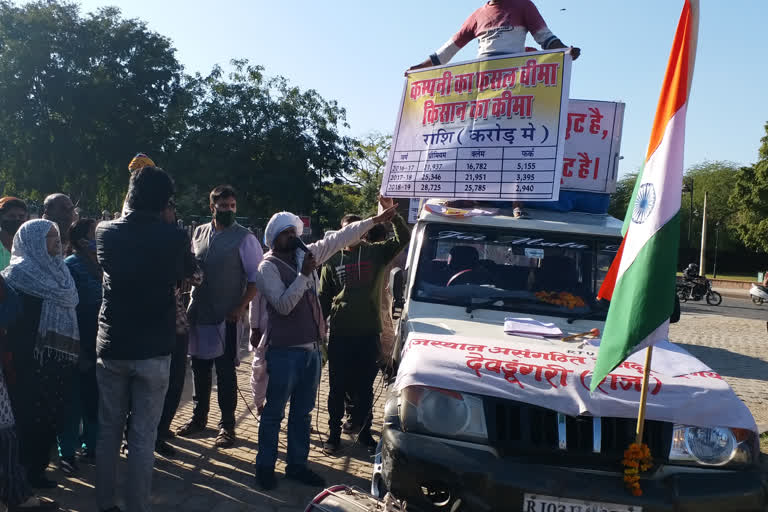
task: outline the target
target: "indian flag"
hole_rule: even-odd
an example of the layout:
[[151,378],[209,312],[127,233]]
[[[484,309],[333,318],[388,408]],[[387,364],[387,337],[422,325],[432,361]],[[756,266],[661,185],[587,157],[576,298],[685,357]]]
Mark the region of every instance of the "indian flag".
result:
[[607,375],[632,353],[666,339],[668,335],[669,319],[673,311],[680,226],[680,215],[686,112],[696,52],[698,24],[698,0],[686,0],[677,28],[654,121],[645,164],[637,180],[624,223],[622,243],[597,297],[611,300],[610,306],[591,385],[593,391]]

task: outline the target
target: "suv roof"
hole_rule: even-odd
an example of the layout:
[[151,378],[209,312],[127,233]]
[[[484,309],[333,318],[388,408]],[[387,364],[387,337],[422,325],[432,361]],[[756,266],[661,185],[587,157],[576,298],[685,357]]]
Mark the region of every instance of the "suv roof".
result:
[[[427,208],[423,208],[419,218],[419,222],[447,223],[461,225],[489,226],[557,232],[562,233],[573,233],[613,237],[621,236],[622,221],[606,214],[593,214],[573,211],[567,212],[525,208],[527,217],[521,218],[514,218],[511,206],[500,208],[495,215],[480,215],[469,217],[460,217],[441,215],[430,212]],[[427,204],[450,206],[446,201],[430,199]],[[478,203],[478,207],[482,207],[482,203]],[[488,208],[496,208],[489,205]]]

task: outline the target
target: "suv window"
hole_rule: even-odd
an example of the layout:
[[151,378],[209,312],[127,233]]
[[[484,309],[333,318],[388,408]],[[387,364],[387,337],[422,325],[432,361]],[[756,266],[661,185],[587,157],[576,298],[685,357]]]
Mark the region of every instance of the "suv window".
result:
[[414,300],[568,317],[594,313],[596,320],[605,316],[604,306],[596,304],[596,295],[619,246],[620,239],[548,232],[526,231],[488,227],[431,224],[426,227],[416,276],[411,296]]

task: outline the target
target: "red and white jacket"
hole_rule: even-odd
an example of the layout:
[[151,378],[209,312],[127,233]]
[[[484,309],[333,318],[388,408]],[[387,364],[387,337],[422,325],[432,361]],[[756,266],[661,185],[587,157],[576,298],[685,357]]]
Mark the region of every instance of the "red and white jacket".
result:
[[438,50],[430,56],[433,65],[447,64],[458,51],[475,38],[479,39],[478,57],[518,53],[524,53],[526,36],[529,31],[542,49],[548,49],[550,44],[558,39],[548,28],[536,7],[531,0],[502,0],[494,4],[488,3],[474,12],[464,23],[460,30]]

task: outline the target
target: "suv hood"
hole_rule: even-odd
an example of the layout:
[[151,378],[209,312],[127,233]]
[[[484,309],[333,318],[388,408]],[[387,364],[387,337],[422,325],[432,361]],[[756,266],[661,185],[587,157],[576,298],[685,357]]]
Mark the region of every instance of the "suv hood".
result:
[[[564,336],[572,334],[587,332],[594,328],[603,330],[604,322],[592,320],[579,320],[569,325],[566,318],[539,315],[519,314],[509,311],[500,311],[484,309],[476,309],[467,314],[465,307],[412,301],[409,306],[406,330],[410,333],[430,335],[461,336],[494,340],[502,339],[507,342],[522,341],[530,344],[533,340],[527,337],[513,336],[505,334],[503,329],[505,317],[519,317],[532,318],[543,323],[552,323],[563,331]],[[541,341],[546,344],[561,343],[556,340]],[[573,347],[573,343],[566,343],[566,347]]]

